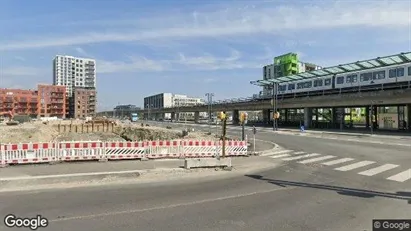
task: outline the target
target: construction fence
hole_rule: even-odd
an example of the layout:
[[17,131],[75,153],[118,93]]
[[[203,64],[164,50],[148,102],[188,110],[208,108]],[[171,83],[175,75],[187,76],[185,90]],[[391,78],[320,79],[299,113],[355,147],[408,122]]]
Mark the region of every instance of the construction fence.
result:
[[[56,162],[66,161],[107,160],[141,159],[200,158],[210,158],[222,154],[222,141],[186,140],[178,140],[162,141],[157,141],[118,142],[88,141],[55,142],[45,143],[30,143],[8,144],[0,144],[0,165],[5,166],[11,164],[26,164]],[[246,141],[226,141],[225,154],[230,157],[237,156],[244,156],[248,155]]]

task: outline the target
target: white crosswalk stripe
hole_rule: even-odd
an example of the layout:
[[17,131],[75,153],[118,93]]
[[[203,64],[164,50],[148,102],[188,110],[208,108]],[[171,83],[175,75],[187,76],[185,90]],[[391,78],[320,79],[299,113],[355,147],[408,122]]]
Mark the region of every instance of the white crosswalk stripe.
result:
[[279,158],[291,156],[288,154],[280,154],[278,155],[269,156],[269,157],[274,159]]
[[340,171],[348,171],[358,168],[362,167],[375,163],[374,161],[362,161],[352,164],[344,166],[337,168],[333,169],[335,170]]
[[386,179],[399,182],[404,182],[410,179],[411,179],[411,169],[409,169],[407,170],[392,176]]
[[292,152],[294,150],[280,150],[282,151],[278,151],[271,154],[280,154]]
[[323,163],[321,164],[323,165],[330,166],[339,164],[347,162],[354,160],[353,158],[343,158],[341,159],[335,160]]
[[334,158],[336,156],[328,155],[327,156],[319,157],[311,159],[304,160],[297,163],[299,163],[304,164],[317,162],[330,159]]
[[282,160],[287,161],[296,160],[306,158],[317,156],[321,155],[320,154],[314,153],[313,154],[309,154],[303,155],[292,157],[282,159]]
[[[360,172],[356,173],[356,174],[364,176],[373,176],[392,170],[394,170],[401,166],[394,164],[381,164],[378,166],[371,166],[377,163],[375,161],[363,160],[358,160],[354,162],[355,158],[339,158],[333,155],[324,155],[317,153],[306,154],[308,152],[301,151],[297,151],[286,149],[281,149],[281,150],[267,154],[269,158],[276,159],[280,159],[284,161],[297,161],[297,163],[302,164],[318,163],[325,166],[329,166],[340,165],[346,163],[345,165],[338,167],[334,168],[334,170],[342,172],[347,172],[361,168],[365,168]],[[406,170],[390,177],[385,179],[398,182],[405,182],[411,179],[411,169]],[[352,162],[351,164],[348,162]]]
[[363,171],[357,174],[368,176],[371,176],[387,171],[395,168],[399,166],[400,165],[388,164],[384,164],[384,165],[364,171]]

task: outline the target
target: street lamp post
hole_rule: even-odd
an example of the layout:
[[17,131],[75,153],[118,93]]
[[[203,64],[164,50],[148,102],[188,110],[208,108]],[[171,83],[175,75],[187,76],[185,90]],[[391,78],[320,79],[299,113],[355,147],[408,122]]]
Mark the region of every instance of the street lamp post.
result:
[[272,94],[272,99],[273,105],[272,103],[273,109],[273,131],[276,131],[278,129],[277,126],[277,121],[276,114],[277,110],[278,94],[278,83],[276,82],[274,82],[272,86],[273,91]]
[[214,93],[206,93],[205,95],[207,96],[208,104],[208,121],[209,133],[211,133],[211,120],[212,104],[212,98],[214,95]]

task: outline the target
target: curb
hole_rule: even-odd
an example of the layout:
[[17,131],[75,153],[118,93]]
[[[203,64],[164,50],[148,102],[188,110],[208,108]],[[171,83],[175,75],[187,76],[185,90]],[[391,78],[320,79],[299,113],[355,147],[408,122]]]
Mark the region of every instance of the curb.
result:
[[252,151],[249,155],[250,156],[259,156],[266,153],[275,151],[275,150],[280,148],[281,147],[277,144],[273,142],[269,141],[262,140],[256,139],[256,141],[257,141],[273,144],[274,146],[273,148],[262,151],[257,152],[253,153]]
[[30,187],[34,187],[37,189],[44,187],[48,187],[52,185],[69,184],[87,185],[96,182],[109,182],[121,180],[130,180],[152,174],[166,173],[177,172],[189,172],[191,171],[181,168],[162,168],[158,169],[136,170],[127,171],[105,172],[81,173],[70,174],[37,176],[21,177],[0,178],[0,185],[1,191],[11,191],[16,190],[33,189]]

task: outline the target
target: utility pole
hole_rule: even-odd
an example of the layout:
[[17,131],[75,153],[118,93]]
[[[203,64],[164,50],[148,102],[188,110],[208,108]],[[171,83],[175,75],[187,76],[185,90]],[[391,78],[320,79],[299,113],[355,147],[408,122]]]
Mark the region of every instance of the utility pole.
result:
[[227,117],[225,111],[223,111],[221,117],[222,123],[223,121],[222,130],[222,158],[225,158],[225,152],[226,142],[225,144],[226,138],[226,133],[227,121]]
[[211,117],[212,107],[212,98],[214,95],[214,93],[206,93],[205,96],[207,96],[208,108],[208,121],[209,133],[211,133],[211,121],[212,115]]

